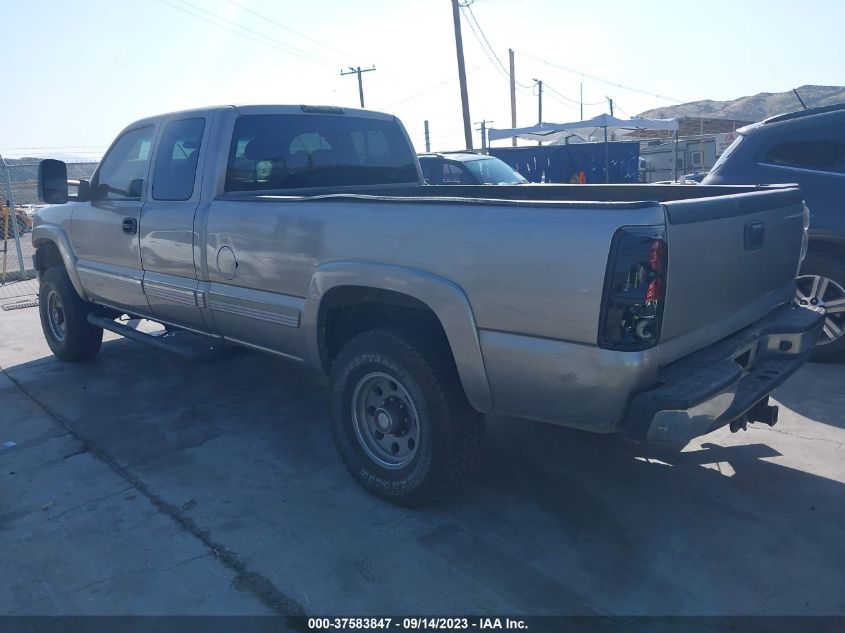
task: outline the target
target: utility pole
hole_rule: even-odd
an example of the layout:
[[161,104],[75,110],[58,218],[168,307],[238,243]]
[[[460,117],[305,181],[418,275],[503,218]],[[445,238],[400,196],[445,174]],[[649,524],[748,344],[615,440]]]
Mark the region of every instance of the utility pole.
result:
[[[514,53],[513,49],[509,49],[510,88],[511,110],[511,120],[512,128],[517,128],[516,102],[516,89],[515,68]],[[517,139],[514,135],[512,138],[512,146],[517,147]]]
[[362,69],[360,66],[354,67],[349,66],[349,71],[340,70],[340,75],[343,76],[355,74],[357,75],[359,91],[360,105],[361,109],[365,107],[364,102],[364,96],[362,78],[362,73],[377,70],[374,66],[367,69]]
[[430,148],[430,140],[429,121],[424,119],[424,126],[425,146],[425,150],[427,153],[431,151]]
[[[541,124],[543,120],[542,113],[542,90],[543,82],[535,78],[532,80],[535,81],[538,89],[538,124]],[[538,146],[542,145],[542,141],[538,141]]]
[[579,89],[580,95],[579,99],[580,103],[580,120],[584,121],[583,102],[583,82],[584,81],[580,82],[580,91]]
[[488,148],[487,139],[487,124],[494,121],[483,120],[478,124],[481,127],[477,128],[481,134],[481,146],[482,152],[487,153]]
[[543,81],[537,79],[533,79],[536,83],[538,91],[538,123],[543,123],[542,108]]
[[612,98],[606,97],[609,103],[609,112],[610,116],[614,116],[614,111],[613,100]]
[[466,149],[470,150],[473,149],[472,131],[469,107],[466,77],[461,29],[460,18],[460,12],[458,0],[452,0],[452,7],[455,37],[457,59],[459,78],[462,106],[464,130]]

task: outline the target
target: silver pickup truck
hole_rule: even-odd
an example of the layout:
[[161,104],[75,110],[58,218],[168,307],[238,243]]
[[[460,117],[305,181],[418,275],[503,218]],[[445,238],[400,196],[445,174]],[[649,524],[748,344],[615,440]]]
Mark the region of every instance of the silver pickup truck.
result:
[[370,492],[398,503],[419,504],[455,486],[477,461],[484,414],[502,414],[674,446],[728,424],[735,431],[749,422],[775,423],[778,409],[768,404],[769,394],[807,360],[823,321],[818,313],[792,307],[797,269],[805,251],[808,216],[799,188],[789,187],[601,185],[425,186],[409,137],[396,117],[374,112],[315,106],[214,107],[148,118],[131,124],[115,140],[90,180],[69,184],[63,162],[42,161],[39,176],[40,196],[51,205],[38,212],[33,232],[43,331],[54,354],[65,361],[88,361],[98,352],[104,329],[164,346],[168,338],[132,330],[124,316],[155,320],[171,331],[192,332],[275,354],[329,373],[333,436],[341,457],[355,479]]

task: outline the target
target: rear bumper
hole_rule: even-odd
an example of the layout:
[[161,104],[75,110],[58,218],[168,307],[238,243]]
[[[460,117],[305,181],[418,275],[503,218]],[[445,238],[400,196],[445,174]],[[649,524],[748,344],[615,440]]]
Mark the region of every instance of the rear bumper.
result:
[[661,369],[657,387],[638,394],[632,399],[624,425],[626,438],[639,442],[681,444],[730,423],[745,420],[751,410],[807,361],[823,323],[823,315],[801,308],[784,307],[733,335]]

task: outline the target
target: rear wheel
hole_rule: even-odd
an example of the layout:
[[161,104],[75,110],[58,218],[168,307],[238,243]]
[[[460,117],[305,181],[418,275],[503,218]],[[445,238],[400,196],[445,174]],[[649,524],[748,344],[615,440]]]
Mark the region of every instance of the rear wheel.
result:
[[84,361],[93,358],[99,350],[102,342],[103,330],[89,323],[86,318],[93,307],[81,299],[74,288],[65,270],[59,267],[50,267],[41,276],[39,292],[39,309],[43,333],[52,353],[62,360],[70,362]]
[[797,281],[796,300],[797,304],[825,314],[823,329],[811,357],[813,361],[828,362],[837,361],[845,359],[845,256],[822,251],[809,254],[803,264]]
[[400,505],[418,505],[431,501],[456,488],[477,465],[484,418],[469,405],[464,394],[448,347],[391,330],[374,330],[360,334],[348,342],[335,360],[332,376],[332,433],[335,444],[346,467],[359,484],[373,494]]

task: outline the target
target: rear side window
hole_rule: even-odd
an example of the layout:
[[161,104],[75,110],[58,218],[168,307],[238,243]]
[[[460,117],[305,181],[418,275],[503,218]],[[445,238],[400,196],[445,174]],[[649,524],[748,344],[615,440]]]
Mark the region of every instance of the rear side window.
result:
[[96,199],[132,199],[141,197],[143,181],[146,177],[148,170],[152,140],[154,130],[152,126],[132,129],[119,137],[102,161],[96,176],[94,186]]
[[429,158],[423,158],[419,160],[423,176],[427,184],[437,184],[441,181],[438,177],[437,170],[440,169],[440,160]]
[[455,163],[444,162],[442,170],[442,184],[467,184],[468,180],[465,175],[461,166]]
[[415,156],[401,129],[393,121],[338,115],[308,114],[285,114],[281,115],[245,115],[237,119],[230,148],[225,191],[245,191],[403,183],[418,183]]
[[170,201],[182,201],[190,199],[193,194],[199,151],[203,135],[205,123],[204,118],[193,118],[174,121],[168,124],[164,130],[157,152],[152,185],[152,197],[157,200]]
[[776,143],[767,153],[765,160],[769,164],[836,173],[845,173],[845,133],[831,126],[827,126],[805,130],[801,135]]

